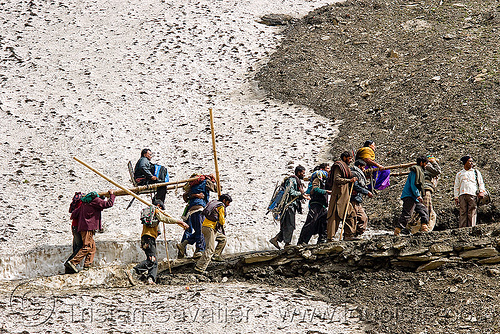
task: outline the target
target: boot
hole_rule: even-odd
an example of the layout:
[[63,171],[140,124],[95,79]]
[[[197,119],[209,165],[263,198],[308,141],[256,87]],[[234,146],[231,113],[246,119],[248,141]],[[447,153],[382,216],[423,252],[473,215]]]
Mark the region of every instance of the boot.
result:
[[178,253],[177,258],[180,259],[185,257],[186,253],[186,247],[189,241],[185,240],[183,242],[176,244],[176,248],[178,249]]

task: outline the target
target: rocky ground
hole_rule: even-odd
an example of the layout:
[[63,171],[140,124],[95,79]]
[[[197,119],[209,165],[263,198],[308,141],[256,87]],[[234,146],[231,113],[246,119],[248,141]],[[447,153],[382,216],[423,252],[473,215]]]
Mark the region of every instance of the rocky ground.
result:
[[499,270],[500,228],[499,224],[414,235],[410,237],[394,237],[380,236],[367,240],[351,242],[338,242],[314,246],[292,247],[286,250],[262,252],[231,257],[223,264],[214,264],[206,275],[198,275],[193,272],[189,260],[174,269],[172,275],[165,271],[161,278],[162,284],[179,285],[188,282],[217,282],[223,285],[229,280],[278,287],[287,291],[291,288],[298,294],[326,302],[333,306],[348,305],[349,315],[362,321],[364,333],[496,333],[500,330]]
[[[495,194],[500,182],[496,176],[499,171],[498,138],[500,107],[500,72],[498,57],[500,10],[498,1],[422,1],[416,2],[367,0],[343,2],[320,8],[288,27],[282,44],[257,76],[260,84],[272,97],[311,107],[319,114],[343,121],[339,136],[335,139],[331,152],[336,157],[346,149],[358,149],[368,138],[378,143],[377,160],[384,165],[414,161],[420,154],[433,154],[440,159],[443,172],[434,205],[438,215],[438,229],[456,227],[458,213],[452,202],[454,176],[461,167],[459,158],[469,153],[475,158],[484,177],[487,187]],[[404,180],[392,180],[392,186],[367,205],[372,222],[389,227],[399,211],[398,201]],[[499,220],[498,201],[494,200],[493,205],[480,209],[480,221],[486,223]]]

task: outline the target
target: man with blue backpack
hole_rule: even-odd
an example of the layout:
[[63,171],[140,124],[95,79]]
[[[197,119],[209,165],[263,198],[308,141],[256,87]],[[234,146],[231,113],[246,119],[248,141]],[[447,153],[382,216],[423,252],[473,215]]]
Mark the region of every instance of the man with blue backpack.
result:
[[286,247],[290,245],[295,227],[295,213],[297,212],[302,213],[301,199],[305,199],[309,200],[311,198],[304,191],[301,180],[303,180],[305,175],[305,168],[300,165],[295,168],[294,175],[285,178],[283,185],[284,189],[287,189],[287,193],[284,196],[286,202],[279,216],[280,218],[280,230],[277,235],[269,240],[270,243],[278,249],[280,249],[279,242],[284,242]]
[[[152,153],[150,149],[145,148],[141,152],[141,158],[137,162],[134,169],[134,178],[138,186],[145,185],[155,183],[159,183],[168,182],[169,178],[167,169],[164,166],[152,164],[150,161],[152,157]],[[166,186],[163,186],[156,189],[155,199],[161,200],[163,202],[165,201],[166,193]]]

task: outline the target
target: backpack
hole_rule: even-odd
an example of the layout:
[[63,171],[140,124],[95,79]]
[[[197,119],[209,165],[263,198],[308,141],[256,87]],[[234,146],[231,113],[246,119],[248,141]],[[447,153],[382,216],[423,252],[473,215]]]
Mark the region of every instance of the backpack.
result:
[[289,204],[289,191],[291,187],[291,182],[288,183],[288,186],[285,187],[286,180],[290,178],[290,176],[284,179],[281,183],[277,182],[276,186],[269,204],[267,213],[272,212],[273,218],[279,220],[282,214]]
[[142,224],[148,227],[154,227],[158,225],[159,221],[155,214],[156,210],[155,206],[152,205],[143,209],[141,213],[140,219]]
[[197,179],[192,181],[186,182],[186,183],[183,187],[184,192],[183,194],[183,198],[186,203],[190,202],[188,197],[190,194],[192,186],[198,185],[199,184],[206,180],[206,186],[209,191],[215,192],[217,191],[216,184],[216,180],[210,175],[206,175],[196,174],[197,173],[190,175],[190,178],[195,178]]
[[156,165],[155,163],[154,168],[155,168],[154,172],[154,176],[156,176],[159,182],[169,182],[169,176],[167,168],[161,165]]
[[205,217],[207,219],[211,221],[218,222],[219,218],[219,213],[217,209],[222,205],[224,205],[223,203],[217,200],[211,200],[207,205],[202,212],[202,213]]

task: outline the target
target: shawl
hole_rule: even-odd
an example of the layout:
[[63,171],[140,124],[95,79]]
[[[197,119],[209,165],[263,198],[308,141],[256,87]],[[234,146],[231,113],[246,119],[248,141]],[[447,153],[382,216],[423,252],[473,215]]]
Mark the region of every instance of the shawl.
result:
[[361,159],[365,159],[367,158],[371,160],[375,160],[375,152],[369,147],[363,147],[359,149],[356,154],[356,160]]

